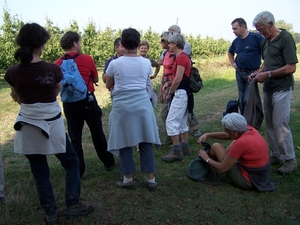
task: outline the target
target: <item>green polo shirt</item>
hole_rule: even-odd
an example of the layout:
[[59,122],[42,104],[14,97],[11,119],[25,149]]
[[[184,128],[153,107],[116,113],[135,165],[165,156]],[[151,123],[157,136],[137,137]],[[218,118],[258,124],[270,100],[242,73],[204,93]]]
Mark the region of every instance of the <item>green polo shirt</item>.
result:
[[[283,29],[280,33],[274,40],[270,41],[266,39],[262,42],[261,47],[262,51],[262,55],[264,62],[264,71],[270,71],[275,70],[284,66],[287,64],[291,64],[298,63],[296,52],[296,46],[293,38],[291,34]],[[263,91],[266,92],[272,93],[280,91],[289,91],[291,87],[294,88],[294,79],[293,74],[289,74],[283,77],[273,78],[273,77],[265,79],[264,84]]]

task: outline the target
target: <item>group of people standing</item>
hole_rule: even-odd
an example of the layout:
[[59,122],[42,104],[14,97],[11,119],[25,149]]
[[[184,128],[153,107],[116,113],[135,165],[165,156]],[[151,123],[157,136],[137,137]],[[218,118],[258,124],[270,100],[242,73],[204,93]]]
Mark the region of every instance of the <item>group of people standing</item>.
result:
[[[244,19],[240,18],[233,20],[231,24],[233,32],[237,37],[232,43],[229,49],[228,54],[229,61],[236,71],[236,79],[238,88],[240,109],[241,114],[246,116],[245,108],[248,98],[253,97],[249,95],[249,85],[259,82],[263,84],[263,111],[267,133],[268,143],[271,151],[270,160],[271,165],[278,164],[284,162],[282,166],[276,171],[280,174],[289,174],[293,172],[297,169],[297,163],[291,130],[289,126],[290,116],[290,106],[292,94],[294,87],[294,79],[293,74],[296,70],[296,64],[298,62],[295,42],[291,34],[284,29],[275,27],[275,19],[272,13],[267,11],[263,11],[254,18],[253,23],[258,33],[248,32],[247,25]],[[255,108],[260,108],[256,104]]]
[[[62,38],[60,42],[65,54],[53,63],[44,62],[41,58],[44,46],[51,36],[43,27],[35,23],[24,24],[15,40],[19,47],[14,56],[20,63],[6,70],[5,79],[11,87],[11,96],[21,107],[14,126],[16,133],[13,152],[25,155],[29,161],[41,205],[45,211],[47,224],[57,224],[58,216],[46,155],[55,155],[60,161],[66,172],[66,181],[65,200],[67,208],[67,217],[71,218],[90,214],[93,210],[93,206],[79,202],[80,192],[80,178],[84,175],[85,167],[82,145],[82,134],[84,122],[88,124],[96,152],[108,172],[116,165],[114,155],[120,156],[120,171],[124,179],[116,183],[117,187],[130,189],[134,187],[133,175],[136,170],[133,155],[133,147],[138,145],[142,172],[147,174],[146,185],[149,191],[156,191],[158,184],[155,179],[156,165],[153,147],[161,145],[155,114],[153,110],[153,96],[148,92],[152,87],[151,80],[157,76],[161,64],[164,68],[158,98],[161,103],[160,115],[169,138],[164,143],[171,144],[170,153],[163,157],[163,161],[170,162],[183,159],[184,155],[190,155],[187,121],[200,145],[208,138],[235,140],[226,148],[217,143],[213,144],[209,154],[200,149],[199,156],[213,167],[227,174],[235,185],[243,189],[274,190],[274,185],[269,179],[269,160],[272,165],[284,161],[284,165],[277,170],[282,174],[289,174],[297,169],[297,165],[291,132],[289,125],[290,104],[293,87],[293,75],[298,61],[292,36],[284,30],[276,28],[273,14],[265,11],[255,17],[253,24],[261,35],[247,31],[247,23],[240,17],[232,22],[232,28],[237,37],[229,48],[228,57],[236,72],[241,114],[234,113],[226,115],[221,121],[225,132],[206,133],[201,136],[198,123],[193,111],[193,96],[189,95],[188,79],[191,67],[190,53],[191,48],[182,35],[179,27],[174,25],[161,35],[161,45],[164,50],[158,63],[146,56],[150,45],[141,41],[140,33],[134,28],[124,29],[120,37],[113,42],[117,54],[106,62],[102,79],[111,94],[112,102],[112,109],[109,116],[109,137],[107,142],[102,126],[102,112],[97,102],[94,85],[99,79],[95,63],[92,57],[81,53],[81,37],[77,32],[69,31]],[[56,99],[61,88],[62,72],[59,66],[66,57],[71,57],[80,54],[74,59],[87,86],[91,100],[87,111],[86,100],[70,103],[63,103],[63,110],[67,121],[68,135],[66,134],[60,107]],[[243,115],[248,95],[248,87],[251,80],[264,83],[264,110],[268,140],[271,151],[270,159],[266,142],[256,129],[248,125]],[[4,197],[0,188],[0,200]],[[152,76],[152,66],[156,70]],[[261,58],[265,61],[261,66]],[[2,170],[0,166],[0,179]]]

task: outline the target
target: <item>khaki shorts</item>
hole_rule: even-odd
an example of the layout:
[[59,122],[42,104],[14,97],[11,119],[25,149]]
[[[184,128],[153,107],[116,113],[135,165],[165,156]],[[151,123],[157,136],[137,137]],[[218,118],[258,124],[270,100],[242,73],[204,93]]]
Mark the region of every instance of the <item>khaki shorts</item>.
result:
[[243,176],[240,169],[239,165],[236,162],[226,173],[225,171],[226,176],[232,181],[233,185],[237,186],[237,187],[242,189],[247,190],[253,189],[253,187],[250,181],[249,181],[245,178]]

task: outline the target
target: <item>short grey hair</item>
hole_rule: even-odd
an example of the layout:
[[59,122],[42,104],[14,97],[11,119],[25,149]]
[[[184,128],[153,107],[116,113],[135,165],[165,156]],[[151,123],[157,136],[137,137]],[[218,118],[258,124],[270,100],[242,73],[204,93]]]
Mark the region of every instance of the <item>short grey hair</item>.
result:
[[245,132],[247,129],[247,122],[245,118],[245,117],[238,113],[231,113],[226,115],[225,115],[221,121],[221,122],[225,129],[226,128],[231,131],[237,131],[241,134]]
[[164,32],[161,34],[161,39],[163,39],[167,41],[168,41],[168,40],[173,33],[168,31]]
[[180,49],[184,49],[185,43],[185,39],[181,34],[177,33],[174,33],[169,37],[168,42],[171,43],[176,43],[177,47]]
[[266,26],[269,22],[273,22],[274,25],[275,23],[275,19],[273,15],[273,14],[268,11],[263,11],[256,15],[256,16],[253,21],[253,26],[256,26],[256,24],[261,23]]
[[176,33],[181,33],[181,30],[179,26],[177,25],[173,25],[169,27],[168,30],[169,31]]

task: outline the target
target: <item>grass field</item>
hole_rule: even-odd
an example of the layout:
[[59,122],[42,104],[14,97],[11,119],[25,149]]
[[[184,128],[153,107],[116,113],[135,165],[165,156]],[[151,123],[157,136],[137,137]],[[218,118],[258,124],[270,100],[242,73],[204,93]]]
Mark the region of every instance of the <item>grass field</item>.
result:
[[[89,216],[67,221],[64,215],[64,171],[54,156],[49,157],[52,181],[60,214],[60,224],[138,225],[143,224],[169,225],[202,224],[212,225],[217,224],[234,224],[241,225],[260,224],[264,225],[275,224],[300,224],[300,174],[299,170],[290,175],[280,176],[275,172],[280,165],[271,167],[271,178],[276,183],[277,191],[268,193],[259,193],[255,191],[243,191],[232,186],[224,174],[220,173],[218,177],[220,183],[214,186],[206,183],[198,183],[191,180],[187,177],[187,167],[191,159],[197,154],[199,147],[194,137],[190,136],[189,141],[193,153],[180,162],[168,163],[163,162],[161,157],[168,153],[168,147],[163,146],[154,150],[158,169],[156,176],[159,186],[156,192],[148,192],[145,183],[145,175],[140,172],[138,152],[134,152],[137,169],[137,173],[133,176],[137,185],[134,190],[125,190],[115,187],[115,183],[121,178],[118,167],[110,172],[105,171],[104,167],[97,157],[93,146],[88,128],[84,126],[84,146],[86,166],[86,172],[82,180],[82,201],[91,202],[95,207],[95,211]],[[24,225],[44,224],[42,212],[27,158],[13,154],[14,120],[18,112],[19,106],[11,100],[9,87],[1,76],[0,81],[0,123],[1,141],[6,184],[5,189],[6,204],[0,206],[0,224],[13,225],[17,224]],[[195,113],[198,119],[202,133],[220,130],[222,129],[220,122],[228,100],[237,98],[237,90],[233,68],[226,66],[225,57],[217,61],[199,61],[205,88],[195,95]],[[300,70],[295,75],[295,86],[291,108],[291,124],[298,163],[300,158],[299,150],[300,142]],[[111,106],[109,93],[101,82],[95,91],[99,103],[103,110],[103,127],[107,134],[108,117]],[[162,132],[163,127],[159,119],[158,110],[155,110],[158,126]],[[266,139],[266,132],[263,124],[260,132]],[[157,87],[158,77],[154,81],[154,86]],[[208,139],[208,143],[213,143],[213,139]],[[260,91],[263,85],[259,84]],[[229,141],[223,141],[224,145]],[[162,134],[161,139],[165,138]]]

